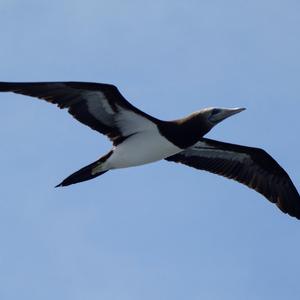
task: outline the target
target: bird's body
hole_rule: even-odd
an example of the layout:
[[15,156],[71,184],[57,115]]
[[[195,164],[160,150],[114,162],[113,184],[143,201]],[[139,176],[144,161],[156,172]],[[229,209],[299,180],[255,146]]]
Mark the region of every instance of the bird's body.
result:
[[136,108],[125,99],[115,86],[107,84],[76,82],[48,82],[18,83],[0,82],[0,92],[13,92],[43,99],[49,102],[56,104],[61,108],[66,108],[79,121],[100,133],[107,135],[113,144],[112,149],[106,154],[96,161],[74,173],[61,182],[58,186],[65,186],[88,180],[101,175],[110,170],[141,165],[161,160],[173,161],[230,178],[242,183],[264,195],[267,199],[276,204],[282,211],[300,219],[300,199],[299,194],[288,175],[284,170],[271,156],[261,149],[237,145],[211,140],[204,137],[216,124],[231,116],[244,110],[243,108],[206,108],[196,112],[184,118],[172,121],[163,121],[153,117]]
[[105,169],[113,169],[124,168],[141,165],[153,162],[158,161],[182,151],[182,149],[178,147],[169,141],[160,134],[156,127],[136,134],[128,138],[120,144],[114,148],[111,156],[105,161],[104,166]]

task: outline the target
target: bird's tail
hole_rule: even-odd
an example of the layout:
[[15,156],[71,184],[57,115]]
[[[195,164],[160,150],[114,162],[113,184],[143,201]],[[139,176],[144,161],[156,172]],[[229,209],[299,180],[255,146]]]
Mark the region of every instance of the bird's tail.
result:
[[111,154],[111,152],[109,152],[109,153],[102,157],[98,160],[86,166],[74,173],[69,176],[56,186],[54,187],[59,187],[66,186],[77,183],[89,180],[99,176],[107,172],[109,170],[103,170],[102,165]]

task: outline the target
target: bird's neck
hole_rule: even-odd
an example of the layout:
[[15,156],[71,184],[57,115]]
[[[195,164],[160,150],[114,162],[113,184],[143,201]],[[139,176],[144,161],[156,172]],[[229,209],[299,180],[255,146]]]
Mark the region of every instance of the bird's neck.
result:
[[158,126],[160,132],[170,141],[177,146],[183,149],[187,148],[193,145],[199,141],[202,137],[210,131],[211,127],[207,123],[203,121],[199,118],[194,118],[189,116],[189,117],[183,119],[172,121],[168,121]]

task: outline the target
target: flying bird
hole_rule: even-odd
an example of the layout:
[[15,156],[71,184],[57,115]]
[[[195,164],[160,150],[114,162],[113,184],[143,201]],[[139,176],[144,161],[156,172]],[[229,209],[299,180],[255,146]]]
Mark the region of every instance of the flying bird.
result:
[[300,201],[298,192],[287,173],[268,153],[261,149],[232,144],[204,138],[207,133],[217,124],[229,117],[241,112],[245,108],[205,108],[195,112],[181,119],[170,121],[163,121],[149,115],[135,107],[125,99],[116,87],[110,84],[81,82],[25,82],[21,83],[5,82],[0,82],[0,92],[12,92],[42,99],[57,105],[61,109],[66,108],[75,119],[106,136],[112,141],[113,146],[111,150],[96,161],[74,173],[62,181],[57,187],[66,186],[95,178],[110,170],[141,165],[165,159],[165,160],[184,164],[202,170],[208,171],[237,181],[255,190],[277,205],[281,211],[300,220]]

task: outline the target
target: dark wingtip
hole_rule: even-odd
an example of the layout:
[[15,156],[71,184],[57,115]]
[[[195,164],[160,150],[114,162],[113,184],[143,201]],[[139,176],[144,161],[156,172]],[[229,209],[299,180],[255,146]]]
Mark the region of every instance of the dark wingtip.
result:
[[62,182],[55,186],[55,188],[64,187],[72,184],[74,183],[69,181],[69,177],[65,179],[62,181]]
[[7,92],[11,90],[11,83],[5,82],[0,81],[0,92]]

